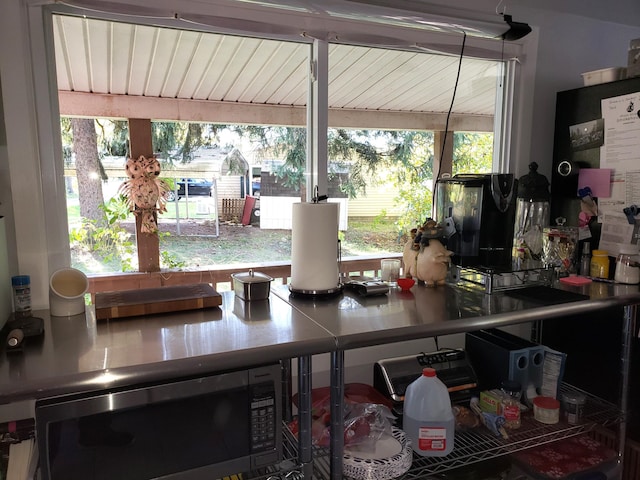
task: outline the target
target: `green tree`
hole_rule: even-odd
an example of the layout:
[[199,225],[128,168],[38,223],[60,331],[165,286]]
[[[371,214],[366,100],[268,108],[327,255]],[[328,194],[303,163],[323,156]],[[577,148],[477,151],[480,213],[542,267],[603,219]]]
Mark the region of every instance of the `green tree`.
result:
[[129,139],[128,122],[124,120],[96,119],[96,126],[98,130],[98,151],[101,158],[104,156],[120,156],[124,157],[128,156],[129,148]]
[[193,154],[200,146],[211,145],[217,141],[217,133],[227,127],[224,125],[212,124],[208,123],[168,122],[152,122],[152,141],[155,154],[159,156],[165,163],[172,164],[176,163],[187,164],[193,159]]
[[[366,194],[366,187],[373,181],[392,182],[397,191],[396,203],[404,213],[397,221],[398,230],[404,233],[432,215],[433,190],[434,133],[430,131],[396,131],[329,129],[328,136],[329,176],[342,169],[349,172],[348,182],[340,184],[341,190],[351,198]],[[267,154],[284,160],[283,164],[277,168],[275,173],[284,185],[304,191],[303,184],[306,165],[306,130],[301,128],[244,126],[234,128],[239,135],[247,135],[259,141]],[[453,173],[484,173],[492,171],[493,134],[458,132],[453,135],[454,147]]]
[[487,133],[478,133],[458,132],[454,134],[454,157],[452,170],[454,175],[460,173],[488,173],[492,171],[493,153],[493,134]]

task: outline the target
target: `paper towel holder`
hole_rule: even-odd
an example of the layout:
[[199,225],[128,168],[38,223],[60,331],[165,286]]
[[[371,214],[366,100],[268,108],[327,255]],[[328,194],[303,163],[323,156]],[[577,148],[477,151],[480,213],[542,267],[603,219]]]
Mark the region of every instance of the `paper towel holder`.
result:
[[328,297],[336,295],[342,292],[343,288],[343,281],[342,266],[341,264],[342,260],[341,243],[340,239],[337,240],[338,252],[338,283],[336,287],[328,289],[320,290],[312,290],[298,289],[294,288],[290,283],[289,288],[291,294],[295,295],[321,297]]
[[[342,292],[343,287],[341,261],[342,261],[341,242],[339,238],[337,238],[337,272],[336,285],[329,288],[321,289],[299,288],[289,284],[289,290],[292,295],[308,296],[315,297],[327,297],[336,295]],[[319,195],[318,184],[314,188],[312,200],[312,204],[317,204],[328,199],[328,195]]]

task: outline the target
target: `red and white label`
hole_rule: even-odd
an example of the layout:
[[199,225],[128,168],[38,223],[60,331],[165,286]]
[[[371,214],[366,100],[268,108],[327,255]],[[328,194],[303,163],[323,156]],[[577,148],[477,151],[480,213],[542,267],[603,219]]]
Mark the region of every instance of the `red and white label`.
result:
[[520,417],[520,410],[519,406],[511,405],[505,405],[503,408],[503,414],[505,418],[505,420],[510,421],[516,421],[521,418]]
[[446,428],[442,427],[419,427],[418,440],[419,444],[418,446],[421,451],[444,451],[446,448]]

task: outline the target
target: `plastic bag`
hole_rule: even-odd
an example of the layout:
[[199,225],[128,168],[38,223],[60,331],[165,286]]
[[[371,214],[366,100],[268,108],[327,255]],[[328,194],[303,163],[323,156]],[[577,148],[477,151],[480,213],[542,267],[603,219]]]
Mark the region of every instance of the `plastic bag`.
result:
[[[362,448],[375,448],[376,441],[386,434],[390,436],[392,429],[392,423],[395,417],[389,408],[385,405],[370,403],[355,403],[345,399],[343,417],[344,446],[358,446]],[[331,424],[330,411],[330,398],[323,398],[312,405],[312,424],[311,429],[313,446],[328,447],[330,442],[330,428]],[[298,421],[296,417],[289,425],[289,429],[297,436],[298,430]]]
[[344,421],[344,443],[345,447],[357,446],[361,449],[375,449],[375,443],[384,435],[391,435],[392,428],[392,420],[396,418],[387,407],[379,404],[351,404],[347,415]]

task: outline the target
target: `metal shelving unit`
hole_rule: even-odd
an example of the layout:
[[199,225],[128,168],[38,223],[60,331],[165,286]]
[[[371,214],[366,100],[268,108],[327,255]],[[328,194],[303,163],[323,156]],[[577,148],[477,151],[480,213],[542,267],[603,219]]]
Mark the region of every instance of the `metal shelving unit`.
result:
[[[454,451],[446,457],[421,457],[414,454],[413,464],[410,470],[398,479],[403,480],[426,479],[433,475],[457,468],[492,459],[551,442],[588,432],[596,427],[606,427],[619,424],[624,418],[619,407],[566,384],[561,386],[561,393],[570,392],[580,392],[587,397],[582,424],[571,425],[561,420],[558,424],[548,425],[535,421],[532,411],[523,413],[521,428],[509,432],[509,438],[505,440],[496,436],[485,427],[481,426],[469,431],[456,432]],[[314,477],[318,480],[330,480],[329,449],[317,447],[314,451]],[[293,453],[296,449],[297,439],[284,427],[286,448]]]

